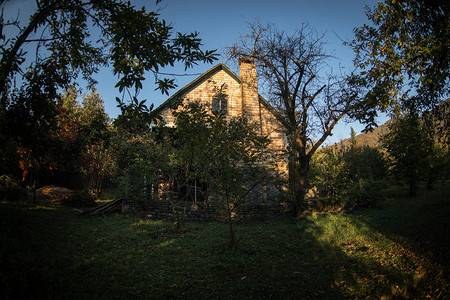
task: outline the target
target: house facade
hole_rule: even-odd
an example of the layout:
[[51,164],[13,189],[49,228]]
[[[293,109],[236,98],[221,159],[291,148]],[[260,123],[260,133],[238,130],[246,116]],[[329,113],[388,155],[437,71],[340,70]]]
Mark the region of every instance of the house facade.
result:
[[[198,102],[204,105],[209,109],[216,111],[220,111],[225,115],[227,120],[239,117],[245,117],[252,123],[256,124],[262,136],[268,136],[271,142],[268,149],[273,153],[283,153],[287,150],[286,137],[286,133],[282,123],[282,119],[277,112],[258,92],[258,88],[256,66],[253,59],[240,58],[239,61],[239,76],[222,63],[216,65],[206,72],[178,91],[155,110],[160,116],[165,126],[171,127],[175,126],[175,119],[173,115],[174,104],[193,102]],[[267,200],[269,195],[273,192],[278,193],[280,187],[274,188],[266,185],[261,187],[253,199],[258,199],[263,202]],[[287,176],[287,160],[282,158],[272,163],[276,168],[277,175],[285,179]]]
[[[226,115],[227,119],[244,116],[251,122],[257,124],[261,134],[269,137],[271,141],[270,148],[274,153],[286,151],[286,132],[282,123],[282,119],[276,111],[258,92],[258,88],[256,66],[253,59],[240,58],[239,61],[239,76],[222,63],[216,65],[206,72],[178,91],[155,110],[160,114],[165,125],[170,127],[174,126],[174,117],[172,113],[171,104],[176,101],[181,101],[185,104],[191,101],[195,101],[205,105],[212,110],[219,110]],[[287,174],[287,160],[281,160],[276,163],[279,174]]]

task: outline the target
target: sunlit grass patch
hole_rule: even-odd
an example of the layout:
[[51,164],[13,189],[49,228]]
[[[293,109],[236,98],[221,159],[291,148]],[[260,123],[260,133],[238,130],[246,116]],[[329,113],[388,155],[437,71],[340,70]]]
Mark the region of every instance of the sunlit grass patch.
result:
[[334,243],[338,241],[364,238],[368,239],[374,234],[367,222],[368,218],[363,218],[353,215],[341,213],[331,213],[329,214],[325,214],[311,215],[307,217],[307,221],[313,225],[308,226],[308,230],[319,242]]

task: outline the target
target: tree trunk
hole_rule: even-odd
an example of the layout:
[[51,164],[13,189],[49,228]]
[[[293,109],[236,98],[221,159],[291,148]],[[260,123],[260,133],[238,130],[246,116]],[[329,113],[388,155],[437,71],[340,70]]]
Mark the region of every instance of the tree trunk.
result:
[[417,195],[417,180],[413,179],[411,179],[409,186],[409,196],[413,196]]
[[231,216],[230,214],[228,217],[229,224],[230,236],[230,248],[234,250],[235,248],[236,250],[236,239],[234,231],[232,227],[232,223]]
[[290,188],[291,193],[292,201],[294,205],[294,210],[293,212],[296,217],[300,217],[302,215],[304,207],[304,201],[307,190],[308,182],[308,167],[304,164],[297,167],[297,170],[292,170],[293,172],[289,174]]
[[291,198],[293,205],[293,212],[295,217],[299,217],[302,215],[304,207],[303,205],[308,186],[308,182],[309,160],[307,156],[303,152],[300,147],[297,147],[297,151],[291,154],[289,160],[289,187]]
[[234,250],[235,248],[236,250],[236,239],[232,224],[232,212],[231,205],[228,193],[228,190],[225,194],[226,200],[227,210],[228,220],[230,235],[230,248]]
[[39,166],[38,168],[37,166],[33,168],[32,177],[33,178],[32,183],[33,201],[34,205],[35,204],[37,203],[36,196],[36,190],[39,173]]
[[417,195],[418,183],[418,179],[419,177],[417,168],[414,168],[414,167],[410,165],[409,167],[409,171],[408,173],[410,174],[409,179],[409,196],[413,196]]
[[434,179],[430,176],[429,176],[427,180],[427,188],[428,190],[432,190],[433,188]]

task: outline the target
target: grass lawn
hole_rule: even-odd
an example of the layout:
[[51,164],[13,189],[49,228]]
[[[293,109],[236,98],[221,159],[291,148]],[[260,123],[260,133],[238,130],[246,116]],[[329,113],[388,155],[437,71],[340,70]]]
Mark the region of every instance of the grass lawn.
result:
[[238,223],[235,227],[239,237],[239,249],[233,251],[228,248],[228,224],[217,222],[188,222],[184,233],[176,233],[170,221],[150,220],[114,214],[96,217],[87,217],[72,209],[43,203],[33,204],[29,202],[0,202],[0,299],[31,298],[57,299],[138,298],[312,298],[338,299],[343,298],[380,298],[445,299],[450,293],[450,233],[450,185],[445,192],[439,187],[432,191],[423,191],[415,198],[403,197],[403,190],[397,188],[390,191],[392,197],[383,208],[356,211],[352,213],[311,214],[300,220],[286,216]]

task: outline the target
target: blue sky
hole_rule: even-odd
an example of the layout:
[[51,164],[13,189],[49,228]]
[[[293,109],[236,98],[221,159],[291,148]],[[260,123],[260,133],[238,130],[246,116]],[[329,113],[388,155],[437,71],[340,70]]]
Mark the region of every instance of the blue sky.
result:
[[[351,40],[353,36],[353,28],[368,22],[364,8],[367,4],[371,8],[376,4],[376,0],[302,0],[298,1],[288,0],[271,0],[267,1],[247,0],[208,1],[202,0],[164,0],[158,4],[153,0],[130,0],[139,8],[143,6],[152,11],[158,10],[162,18],[173,25],[175,31],[186,33],[197,31],[204,45],[204,49],[216,49],[221,53],[225,47],[230,46],[239,39],[240,35],[248,32],[246,22],[253,22],[259,19],[263,23],[271,23],[281,30],[290,31],[299,27],[303,22],[307,22],[320,33],[326,32],[327,50],[336,57],[335,64],[350,68],[353,55],[351,50],[342,45],[342,40]],[[114,86],[117,80],[109,69],[103,69],[95,77],[99,82],[97,90],[104,100],[106,112],[114,119],[120,112],[114,99],[121,96],[118,90]],[[139,99],[146,99],[148,104],[153,103],[156,107],[168,97],[155,90],[154,81],[152,74],[147,74],[147,79],[144,84],[144,88],[139,95]],[[327,144],[349,137],[351,125],[358,132],[364,127],[356,123],[348,125],[340,124],[336,129],[334,135],[327,140]],[[191,74],[197,74],[205,72],[214,65],[202,64],[186,71]],[[193,80],[197,76],[184,76],[175,78],[179,89]],[[27,8],[25,4],[35,2],[30,0],[12,0],[10,4],[15,4],[23,10]],[[182,74],[186,73],[181,65],[163,71],[173,73]],[[221,61],[227,64],[232,70],[238,74],[237,66],[232,63],[227,63],[226,58],[222,56],[217,63]],[[175,93],[177,89],[173,89],[168,96]]]
[[[233,0],[225,1],[215,1],[193,0],[187,1],[165,0],[156,5],[154,0],[132,2],[140,6],[144,5],[151,10],[160,9],[160,16],[173,25],[175,31],[186,32],[198,31],[203,42],[205,49],[218,49],[219,53],[226,47],[231,45],[239,39],[240,35],[249,32],[246,23],[259,20],[263,23],[273,23],[279,30],[291,31],[301,26],[302,22],[307,22],[320,33],[325,32],[325,40],[327,44],[327,50],[337,58],[334,62],[348,68],[352,66],[353,53],[349,48],[342,45],[342,40],[351,40],[353,36],[353,28],[368,22],[365,12],[365,6],[373,7],[377,4],[375,0],[345,0],[341,1],[323,0],[305,0],[295,1],[289,0],[263,1],[249,0],[237,1]],[[341,140],[350,136],[350,125],[358,132],[363,129],[362,125],[341,123],[337,127],[333,136],[328,138],[327,144]],[[154,92],[152,87],[141,91],[140,98],[145,98],[151,103],[158,105],[167,98],[158,92]],[[183,87],[197,76],[184,76],[176,79],[178,86]],[[212,65],[200,65],[188,71],[190,73],[201,73],[209,69]],[[218,60],[226,63],[231,69],[238,74],[238,67],[231,62],[227,62],[224,56]],[[104,97],[106,104],[106,91],[99,85],[99,90]],[[184,69],[180,68],[173,71],[177,73],[184,73]],[[152,79],[149,75],[147,88],[151,86]]]

